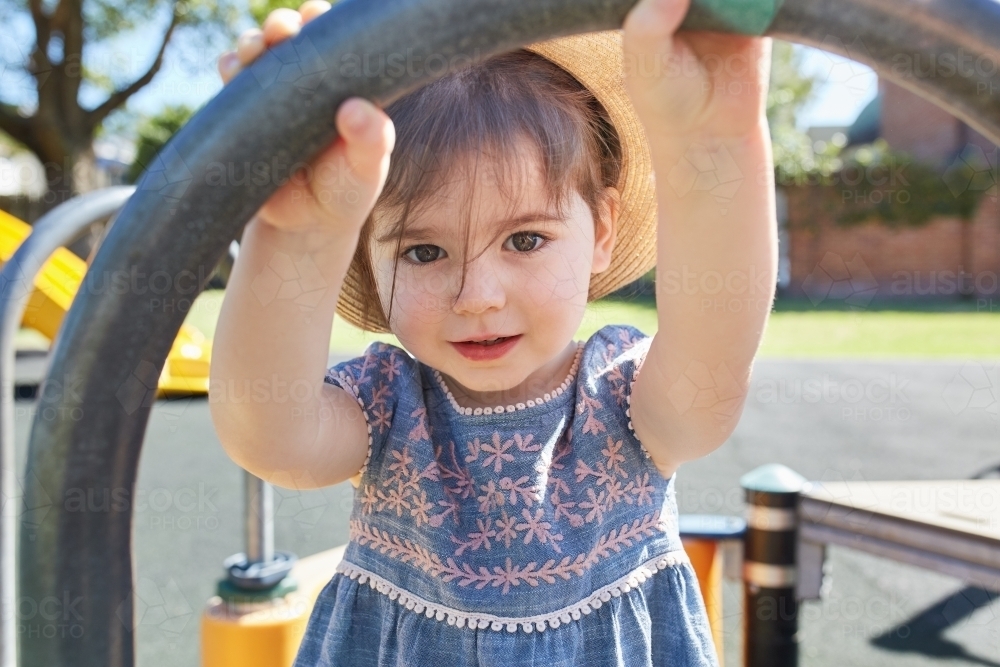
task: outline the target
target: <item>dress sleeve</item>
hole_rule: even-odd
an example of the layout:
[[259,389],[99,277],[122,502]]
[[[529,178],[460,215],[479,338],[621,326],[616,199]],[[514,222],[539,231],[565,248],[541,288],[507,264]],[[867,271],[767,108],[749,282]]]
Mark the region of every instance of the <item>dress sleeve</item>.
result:
[[645,334],[631,325],[606,325],[594,334],[592,354],[596,355],[595,364],[597,369],[595,389],[613,418],[631,437],[633,441],[639,448],[648,464],[653,465],[648,453],[636,435],[632,424],[630,407],[632,388],[646,358],[653,337]]
[[324,381],[345,390],[356,398],[366,421],[369,436],[368,453],[359,474],[363,476],[371,461],[379,456],[390,433],[404,379],[413,376],[412,358],[402,348],[376,341],[370,344],[362,356],[340,362],[328,369]]

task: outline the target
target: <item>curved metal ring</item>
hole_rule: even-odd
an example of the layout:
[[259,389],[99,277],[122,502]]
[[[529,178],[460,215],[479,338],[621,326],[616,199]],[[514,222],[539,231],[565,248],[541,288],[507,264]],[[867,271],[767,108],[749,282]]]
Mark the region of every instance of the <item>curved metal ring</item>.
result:
[[[88,226],[112,215],[121,208],[134,191],[134,186],[115,186],[83,194],[61,204],[35,222],[29,235],[0,270],[0,498],[16,498],[18,479],[15,463],[14,423],[15,340],[31,295],[36,277],[56,249],[71,242]],[[0,618],[0,665],[11,666],[16,665],[17,628],[16,561],[17,503],[4,503],[0,521],[0,609],[4,610]]]
[[[334,112],[345,98],[359,94],[384,107],[404,93],[443,75],[447,69],[551,37],[619,27],[636,0],[384,0],[380,3],[344,0],[240,73],[175,136],[145,173],[89,269],[103,281],[116,275],[163,276],[170,281],[162,292],[134,289],[122,294],[89,290],[75,301],[64,322],[48,375],[80,390],[43,396],[31,433],[26,501],[29,507],[53,504],[33,538],[21,540],[22,596],[78,599],[84,636],[45,638],[25,627],[22,665],[121,667],[134,665],[134,612],[132,607],[131,504],[106,512],[69,512],[62,502],[71,489],[117,490],[133,498],[139,455],[160,369],[184,317],[179,308],[157,309],[154,304],[196,298],[231,240],[298,164],[311,159],[335,139]],[[926,79],[893,69],[893,51],[957,53],[959,48],[997,63],[1000,5],[987,0],[697,0],[682,28],[772,34],[857,57],[846,47],[861,38],[872,58],[866,61],[888,79],[923,90],[995,141],[1000,141],[1000,111],[994,94],[983,97],[977,85],[1000,86],[997,72],[975,72],[962,80]],[[344,69],[347,62],[361,62],[369,68]],[[44,420],[41,414],[78,415]],[[402,67],[388,67],[393,54]]]

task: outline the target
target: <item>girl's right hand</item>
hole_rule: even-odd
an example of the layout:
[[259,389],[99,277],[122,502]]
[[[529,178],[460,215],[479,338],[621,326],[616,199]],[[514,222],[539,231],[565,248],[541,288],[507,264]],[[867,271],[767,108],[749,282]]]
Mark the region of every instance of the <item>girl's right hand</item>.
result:
[[[339,136],[333,143],[311,161],[307,169],[300,169],[272,195],[256,214],[258,218],[280,230],[298,232],[359,230],[373,207],[384,185],[395,140],[394,125],[386,113],[364,97],[350,97],[336,110],[335,123]],[[253,28],[244,31],[237,40],[237,50],[223,53],[216,64],[225,85],[271,46],[298,33],[303,24],[330,9],[330,3],[323,0],[307,0],[296,10],[283,8],[272,11],[263,23],[263,29]]]

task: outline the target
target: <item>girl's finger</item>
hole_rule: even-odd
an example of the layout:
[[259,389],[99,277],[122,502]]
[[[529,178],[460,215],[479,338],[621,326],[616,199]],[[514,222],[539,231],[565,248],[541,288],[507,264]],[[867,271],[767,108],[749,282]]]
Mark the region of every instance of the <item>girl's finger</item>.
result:
[[307,22],[329,10],[333,5],[325,0],[307,0],[299,7],[298,11],[302,17],[303,23]]
[[239,58],[240,63],[244,66],[251,64],[266,48],[263,31],[258,28],[252,28],[243,32],[238,38],[236,52]]
[[272,11],[265,20],[263,27],[265,42],[268,47],[282,40],[297,34],[301,28],[302,18],[298,11],[286,8],[280,8]]
[[391,153],[395,140],[394,126],[385,112],[364,97],[352,97],[345,101],[338,110],[335,119],[338,131],[346,140],[348,157],[353,162],[360,164],[381,160],[383,154]]
[[241,69],[241,64],[239,58],[235,52],[230,51],[224,53],[219,59],[217,64],[220,75],[225,86]]

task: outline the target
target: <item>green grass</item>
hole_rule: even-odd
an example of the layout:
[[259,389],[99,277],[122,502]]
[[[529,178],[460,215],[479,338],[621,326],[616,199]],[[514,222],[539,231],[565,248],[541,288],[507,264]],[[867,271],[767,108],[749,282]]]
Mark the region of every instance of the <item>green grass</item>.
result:
[[[771,313],[758,356],[779,358],[1000,358],[1000,306],[990,312],[988,303],[958,302],[876,305],[857,312],[832,303],[816,309],[810,302],[779,301]],[[623,302],[604,300],[590,305],[588,316],[578,335],[582,339],[604,323],[628,323],[651,335],[657,330],[655,307],[652,302]]]
[[[958,301],[906,305],[873,303],[862,310],[853,311],[836,302],[822,302],[816,307],[808,301],[778,300],[771,315],[760,351],[759,357],[807,358],[1000,358],[1000,302],[990,311],[990,302]],[[583,341],[605,324],[630,324],[651,336],[657,329],[655,306],[649,297],[631,300],[604,299],[590,304],[576,338]],[[373,334],[359,330],[336,315],[330,343],[331,352],[346,355],[359,355],[371,341],[377,340],[399,344],[392,334]],[[209,336],[213,336],[223,295],[222,291],[208,291],[199,296],[186,320]],[[45,340],[34,332],[22,330],[18,338],[18,347],[39,347]]]
[[992,358],[1000,356],[1000,313],[875,311],[861,312],[820,312],[807,313],[773,312],[759,354],[763,357],[790,357],[809,358],[832,357],[872,358]]

